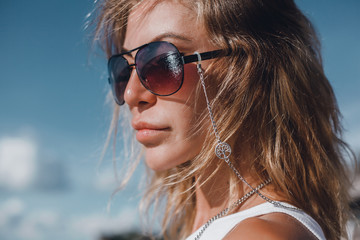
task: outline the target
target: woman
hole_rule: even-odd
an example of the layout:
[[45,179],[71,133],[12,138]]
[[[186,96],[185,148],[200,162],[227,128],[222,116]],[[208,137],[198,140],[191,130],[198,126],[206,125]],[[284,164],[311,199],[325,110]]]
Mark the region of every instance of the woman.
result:
[[345,236],[345,224],[348,216],[347,201],[347,183],[341,151],[348,148],[339,137],[341,133],[336,102],[332,89],[323,72],[318,40],[309,21],[300,11],[292,0],[263,1],[237,0],[230,1],[216,0],[148,0],[144,1],[118,0],[105,0],[99,3],[96,36],[109,58],[109,79],[116,104],[115,121],[120,109],[128,107],[131,113],[131,124],[136,133],[136,139],[143,145],[146,164],[152,170],[152,179],[145,198],[148,202],[166,200],[162,228],[165,239],[338,239]]

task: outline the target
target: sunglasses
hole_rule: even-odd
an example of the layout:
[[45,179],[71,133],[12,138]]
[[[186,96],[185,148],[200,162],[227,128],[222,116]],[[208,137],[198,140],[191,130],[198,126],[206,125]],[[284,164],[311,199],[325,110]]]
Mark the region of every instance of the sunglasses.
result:
[[[156,42],[152,42],[123,53],[111,56],[108,61],[108,70],[109,76],[108,80],[111,87],[114,98],[117,104],[122,105],[124,104],[124,94],[126,87],[131,75],[132,69],[135,68],[139,79],[141,83],[147,90],[156,95],[161,96],[168,96],[178,92],[183,83],[184,73],[184,64],[190,63],[198,61],[198,55],[194,54],[185,56],[171,43],[163,41],[158,41]],[[213,59],[219,56],[222,50],[217,50],[200,53],[201,60]],[[124,55],[128,55],[132,52],[138,50],[135,56],[135,64],[129,64]]]

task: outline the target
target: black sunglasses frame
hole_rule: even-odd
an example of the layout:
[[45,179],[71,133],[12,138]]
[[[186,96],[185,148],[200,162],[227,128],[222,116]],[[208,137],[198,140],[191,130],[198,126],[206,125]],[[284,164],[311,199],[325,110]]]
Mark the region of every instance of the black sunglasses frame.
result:
[[[135,67],[137,66],[136,61],[136,57],[139,51],[136,54],[134,58],[135,62],[136,63],[130,64],[124,56],[133,52],[137,50],[140,50],[155,43],[160,44],[171,44],[181,57],[182,65],[199,61],[198,54],[187,55],[185,56],[179,51],[175,45],[169,42],[165,41],[154,41],[156,42],[151,42],[140,46],[128,51],[113,55],[108,59],[108,73],[112,72],[111,66],[111,62],[118,58],[123,58],[128,65],[128,68],[135,68],[140,81],[143,86],[149,91],[153,94],[159,96],[169,96],[174,94],[181,89],[184,79],[184,73],[182,76],[181,82],[179,88],[175,91],[169,94],[164,94],[166,95],[156,93],[144,85],[142,78],[139,75],[138,69]],[[222,50],[215,50],[199,53],[202,61],[216,58],[225,52]],[[117,96],[113,92],[115,102],[120,105],[124,105],[124,101],[117,100]],[[108,81],[110,85],[117,83],[114,79],[112,81],[109,76]],[[125,81],[128,82],[130,78]]]

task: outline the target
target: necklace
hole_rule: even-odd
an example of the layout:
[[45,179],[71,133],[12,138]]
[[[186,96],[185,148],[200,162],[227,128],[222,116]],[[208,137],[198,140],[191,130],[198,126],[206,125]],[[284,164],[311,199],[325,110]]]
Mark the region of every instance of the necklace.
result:
[[242,197],[233,203],[228,207],[224,209],[216,215],[208,220],[203,226],[196,236],[195,239],[195,240],[199,240],[202,235],[204,232],[210,225],[212,223],[216,220],[225,216],[245,201],[250,197],[255,194],[259,190],[271,182],[271,179],[269,179],[264,182],[260,184]]
[[195,52],[198,58],[197,68],[207,105],[207,107],[215,136],[218,143],[215,149],[215,153],[218,158],[224,160],[233,171],[239,179],[249,187],[252,190],[246,194],[241,198],[235,202],[229,207],[223,210],[215,216],[208,220],[199,232],[195,239],[196,240],[200,239],[200,238],[203,233],[211,223],[220,218],[228,214],[229,212],[242,203],[255,193],[263,199],[268,202],[274,205],[274,206],[288,209],[298,211],[299,209],[295,207],[289,207],[284,205],[277,201],[273,200],[258,191],[266,185],[270,183],[272,179],[270,178],[263,183],[259,185],[255,188],[250,185],[241,175],[230,160],[229,157],[231,154],[231,149],[230,145],[225,142],[222,142],[219,135],[217,127],[210,104],[207,94],[204,78],[203,72],[201,66],[201,57],[199,53]]

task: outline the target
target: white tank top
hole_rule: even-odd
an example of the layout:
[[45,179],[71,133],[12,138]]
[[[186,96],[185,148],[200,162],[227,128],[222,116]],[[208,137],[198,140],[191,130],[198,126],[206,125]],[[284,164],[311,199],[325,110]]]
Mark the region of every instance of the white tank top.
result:
[[[203,233],[200,240],[220,240],[224,238],[236,225],[245,219],[262,215],[272,213],[284,213],[291,216],[296,219],[301,223],[320,240],[326,240],[323,232],[321,228],[317,222],[303,211],[299,209],[291,209],[293,206],[289,204],[281,202],[281,204],[291,208],[277,207],[270,203],[267,202],[256,206],[224,217],[217,220],[210,224],[206,230]],[[185,240],[194,240],[196,236],[203,226],[202,226],[189,236]]]

